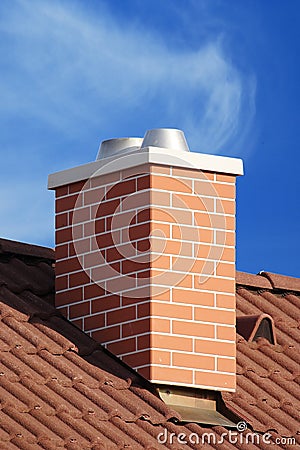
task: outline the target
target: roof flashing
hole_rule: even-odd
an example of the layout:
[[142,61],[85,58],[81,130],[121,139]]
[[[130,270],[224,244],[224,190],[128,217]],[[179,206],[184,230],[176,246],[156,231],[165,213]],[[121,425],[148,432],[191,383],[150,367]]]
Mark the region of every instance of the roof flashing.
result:
[[[220,402],[220,393],[215,391],[210,391],[192,388],[184,388],[175,386],[159,385],[157,389],[160,397],[167,405],[179,414],[183,423],[199,423],[203,425],[218,426],[222,426],[232,428],[236,428],[236,423],[232,420],[224,415],[224,405],[222,413],[218,406]],[[232,418],[232,412],[228,413]]]

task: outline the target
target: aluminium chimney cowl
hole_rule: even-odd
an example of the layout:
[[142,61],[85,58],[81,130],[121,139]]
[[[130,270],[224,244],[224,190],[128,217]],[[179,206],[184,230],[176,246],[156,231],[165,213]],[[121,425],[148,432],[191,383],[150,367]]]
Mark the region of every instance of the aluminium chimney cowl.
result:
[[184,135],[183,131],[178,129],[166,128],[160,128],[156,129],[152,129],[147,131],[145,135],[142,143],[142,147],[155,147],[164,148],[175,151],[188,151],[189,153],[189,148]]
[[149,130],[146,132],[144,138],[133,137],[123,138],[116,138],[103,141],[100,146],[96,160],[98,160],[131,152],[139,150],[146,147],[153,147],[164,148],[176,152],[183,152],[181,151],[189,152],[189,148],[182,130],[177,129],[167,128],[158,128]]
[[98,154],[96,159],[98,160],[126,153],[140,149],[144,138],[134,137],[128,137],[126,138],[115,138],[107,140],[102,141],[99,149]]

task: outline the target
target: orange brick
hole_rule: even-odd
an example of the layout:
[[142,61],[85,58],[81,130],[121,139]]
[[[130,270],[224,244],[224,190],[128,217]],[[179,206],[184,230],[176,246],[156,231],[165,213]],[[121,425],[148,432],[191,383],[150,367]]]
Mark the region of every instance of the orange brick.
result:
[[156,332],[170,333],[170,320],[166,319],[152,318],[151,320],[150,318],[150,323],[151,331]]
[[72,289],[62,292],[56,292],[55,299],[55,303],[56,307],[66,305],[77,302],[82,301],[83,298],[82,293],[82,288],[80,287],[81,288]]
[[56,246],[67,242],[72,241],[73,237],[72,232],[72,227],[67,227],[69,228],[65,228],[56,230],[55,235],[55,242]]
[[235,201],[233,200],[217,200],[216,205],[216,209],[218,213],[235,215]]
[[110,199],[121,197],[127,195],[129,195],[136,191],[136,179],[129,179],[131,180],[121,181],[119,182],[114,184],[110,187],[106,189],[106,196],[105,196],[107,200]]
[[[75,319],[75,320],[73,319],[71,320],[72,324],[73,324],[78,328],[82,330],[84,329],[83,324],[83,320],[82,318],[80,319]],[[66,318],[68,318],[67,316]]]
[[135,306],[130,306],[132,307],[123,307],[119,309],[109,312],[107,312],[107,325],[111,325],[129,321],[135,319],[136,317],[136,310]]
[[155,174],[156,173],[161,174],[165,174],[170,175],[171,171],[171,168],[167,166],[153,165],[151,165],[151,170],[150,168],[151,173]]
[[[132,305],[147,300],[149,300],[150,296],[150,286],[142,286],[135,289],[134,289],[127,293],[125,292],[122,293],[122,305]],[[137,282],[143,281],[143,279],[137,279]]]
[[158,367],[154,365],[151,368],[150,380],[157,380],[161,382],[181,383],[188,384],[192,384],[193,380],[193,375],[192,370],[179,369],[175,368],[165,367]]
[[121,262],[121,272],[122,274],[126,274],[130,273],[135,272],[135,273],[142,270],[149,269],[150,267],[150,263],[148,262],[141,262],[135,261],[128,259],[126,259]]
[[150,295],[152,300],[170,301],[170,289],[165,286],[151,286],[150,289]]
[[68,290],[63,292],[57,292],[55,296],[55,305],[58,306],[62,305],[66,305],[82,301],[84,298],[82,294],[82,289],[80,286],[79,288],[71,289]]
[[68,218],[68,213],[63,213],[61,214],[56,214],[55,219],[55,227],[56,229],[68,226],[69,225]]
[[105,315],[103,312],[102,314],[98,314],[93,316],[85,317],[84,320],[84,330],[87,331],[98,328],[100,328],[104,327],[105,323]]
[[151,185],[151,176],[148,174],[142,177],[138,177],[137,180],[137,191],[139,191],[145,189],[149,189]]
[[200,196],[204,195],[205,196],[215,197],[219,195],[216,189],[216,184],[210,181],[196,180],[194,184],[195,195]]
[[172,271],[179,271],[188,273],[203,274],[207,274],[209,275],[214,274],[214,262],[206,260],[201,260],[197,258],[177,257],[172,257]]
[[217,328],[217,338],[219,339],[226,340],[230,340],[235,341],[236,336],[236,332],[235,327],[227,327],[218,325]]
[[147,163],[148,164],[142,164],[138,166],[132,167],[130,167],[121,171],[121,178],[122,180],[133,177],[136,178],[136,176],[138,176],[142,174],[146,174],[145,175],[149,173],[151,169],[151,165]]
[[223,358],[217,358],[217,370],[221,372],[229,372],[235,374],[236,372],[236,364],[235,359]]
[[157,205],[160,206],[167,206],[167,207],[171,205],[170,201],[171,201],[170,193],[152,190],[150,192],[150,199],[151,204]]
[[127,228],[124,230],[122,230],[122,242],[127,242],[129,237],[130,242],[131,241],[132,241],[149,237],[151,230],[149,221],[145,223],[136,225],[132,225]]
[[153,301],[152,305],[151,306],[151,314],[157,316],[174,318],[187,319],[192,319],[192,307],[183,305],[164,304],[158,301]]
[[216,303],[217,307],[223,308],[234,309],[236,308],[236,299],[235,294],[231,295],[219,294],[220,293],[216,294],[217,298],[217,302]]
[[203,340],[197,339],[195,342],[195,350],[197,353],[217,355],[224,356],[235,356],[236,351],[236,347],[234,342],[232,343],[213,341]]
[[74,209],[75,203],[77,207],[81,207],[82,205],[82,197],[81,195],[73,194],[75,195],[70,195],[66,197],[60,198],[57,199],[55,205],[55,212],[58,213]]
[[215,359],[214,357],[182,353],[177,352],[175,353],[174,353],[172,358],[172,362],[174,366],[178,366],[190,368],[195,369],[195,368],[205,370],[205,369],[210,370],[214,370],[215,364]]
[[133,246],[133,248],[135,248],[140,252],[145,252],[143,253],[149,252],[152,244],[150,239],[142,239],[144,240],[137,241],[137,242],[132,244]]
[[140,304],[137,305],[137,316],[138,318],[142,318],[150,316],[151,307],[151,303],[152,302],[148,301],[147,302]]
[[177,288],[176,287],[173,291],[173,296],[172,298],[173,302],[184,303],[188,303],[196,305],[209,306],[213,306],[214,304],[214,294],[212,293],[203,292],[199,292],[192,290],[185,290]]
[[193,169],[189,169],[175,168],[174,166],[172,173],[173,177],[185,177],[198,179],[203,180],[214,180],[214,173],[212,173],[205,171],[201,171]]
[[69,186],[69,192],[70,194],[74,193],[78,193],[83,190],[85,190],[89,188],[89,184],[88,180],[82,180],[84,181],[80,181],[73,183],[72,182]]
[[198,211],[194,213],[195,221],[195,226],[200,227],[213,227],[213,215],[207,212],[198,212]]
[[235,248],[224,248],[221,257],[222,261],[235,262]]
[[122,203],[122,211],[123,211],[140,208],[141,207],[145,208],[149,207],[150,203],[150,191],[144,190],[146,191],[141,191],[127,197],[126,198]]
[[200,308],[196,307],[195,310],[195,320],[200,321],[206,322],[210,322],[222,324],[234,325],[235,323],[235,312],[233,311],[221,310],[209,308]]
[[115,183],[119,181],[120,179],[120,172],[115,172],[111,173],[103,175],[98,175],[96,172],[96,176],[92,176],[90,179],[90,187],[93,188],[106,185],[107,184]]
[[151,370],[150,366],[145,367],[139,368],[138,367],[137,372],[146,379],[150,380],[151,378],[150,372]]
[[[105,311],[116,308],[120,306],[120,297],[117,295],[106,295],[105,297],[95,298],[93,298],[91,302],[92,308],[92,313],[100,312]],[[88,296],[84,298],[89,298]]]
[[151,360],[152,364],[156,364],[169,365],[171,364],[171,353],[167,351],[153,350],[151,353]]
[[219,278],[208,278],[203,282],[202,283],[202,278],[203,277],[195,275],[194,285],[195,289],[200,289],[220,292],[224,292],[233,293],[235,290],[235,280]]
[[199,229],[192,226],[177,225],[173,225],[172,228],[172,237],[173,239],[186,240],[194,242],[200,241],[200,233],[202,233],[202,230],[199,230]]
[[114,341],[120,339],[120,328],[121,328],[118,324],[118,326],[107,327],[97,331],[93,332],[92,333],[92,338],[101,343],[105,343],[110,341]]
[[214,189],[215,189],[219,198],[222,198],[235,199],[235,185],[233,184],[227,184],[215,183],[214,185]]
[[122,337],[128,337],[136,335],[145,333],[149,331],[150,331],[150,318],[145,318],[147,319],[133,320],[132,322],[125,324],[122,325]]
[[69,318],[71,319],[83,316],[90,314],[90,301],[85,301],[87,302],[82,302],[78,304],[69,306]]
[[55,281],[55,288],[56,292],[63,290],[68,288],[68,275],[63,275],[65,276],[59,276],[61,277],[56,276]]
[[195,257],[202,259],[206,259],[204,258],[215,260],[220,260],[225,261],[234,262],[235,254],[235,249],[233,248],[228,247],[225,248],[221,246],[210,245],[205,243],[201,243],[200,245],[196,247],[196,250]]
[[235,244],[235,233],[230,231],[231,232],[220,231],[216,231],[216,243],[221,245],[234,246]]
[[185,194],[178,194],[172,193],[172,206],[175,208],[181,208],[189,210],[202,211],[209,211],[214,212],[214,198],[204,198],[206,197],[201,198],[197,196]]
[[201,229],[200,232],[200,243],[213,243],[213,230],[203,229]]
[[[138,212],[136,216],[136,222],[139,223],[146,222],[150,221],[150,207],[145,209],[144,209]],[[131,214],[131,211],[130,213],[127,214]]]
[[170,225],[165,223],[154,222],[152,221],[149,227],[150,228],[149,233],[151,233],[152,236],[154,236],[162,238],[170,238]]
[[171,259],[170,256],[160,255],[161,254],[156,255],[152,254],[151,257],[151,266],[156,269],[170,269],[170,263]]
[[69,191],[69,187],[68,185],[66,186],[62,186],[55,189],[55,196],[56,198],[68,195]]
[[57,245],[55,249],[55,258],[57,262],[59,259],[68,257],[68,244],[64,244],[62,245]]
[[106,282],[106,289],[110,292],[114,294],[115,294],[126,291],[126,290],[135,288],[136,286],[136,281],[134,277],[122,276],[115,276],[117,277],[107,281]]
[[120,355],[125,353],[134,352],[136,351],[136,339],[137,338],[134,337],[127,339],[122,339],[118,341],[108,344],[107,349],[116,355]]
[[101,201],[105,199],[105,189],[104,187],[100,187],[95,189],[85,191],[84,194],[84,205],[99,204],[100,204]]
[[236,177],[231,175],[221,174],[216,174],[216,181],[219,182],[231,183],[235,183]]
[[235,383],[236,378],[234,374],[228,374],[228,375],[216,373],[208,372],[203,372],[197,371],[195,375],[195,380],[197,385],[205,387],[209,387],[210,386],[214,388],[218,387],[218,388],[226,390],[227,389],[233,390],[236,386],[236,381]]
[[153,270],[155,269],[151,270],[151,277],[152,277],[151,281],[155,283],[155,284],[164,285],[171,287],[175,286],[180,287],[192,288],[193,284],[192,276],[188,274],[187,276],[185,273],[166,272],[164,269],[158,270]]
[[123,356],[122,359],[125,363],[132,367],[136,367],[140,366],[149,365],[150,363],[150,350],[146,350],[144,351],[139,352],[135,352],[132,354]]
[[185,211],[182,209],[164,208],[163,210],[154,206],[150,210],[151,220],[161,222],[166,222],[176,224],[181,223],[179,224],[193,225],[193,216],[191,211]]
[[158,253],[163,252],[164,255],[170,254],[171,255],[178,255],[187,256],[191,257],[192,256],[193,246],[192,248],[192,243],[188,242],[175,241],[171,240],[164,240],[159,238],[153,237],[151,239],[151,248],[153,252],[157,252]]
[[[227,229],[234,229],[234,219],[235,218],[231,217],[228,218],[223,215],[219,214],[215,214],[211,212],[205,211],[207,212],[196,212],[194,213],[195,217],[195,225],[198,226],[209,227],[213,229],[222,229],[220,230]],[[227,219],[231,220],[229,221],[231,222],[227,222]]]
[[170,350],[185,351],[189,352],[192,351],[192,338],[186,337],[180,337],[165,335],[155,334],[151,336],[151,346],[156,348]]
[[86,284],[89,284],[91,280],[87,273],[82,270],[82,271],[70,274],[69,277],[69,287],[73,287],[82,286]]
[[151,343],[151,336],[149,332],[148,334],[140,336],[137,337],[137,348],[138,350],[147,349],[151,347],[152,347],[150,343]]
[[56,276],[81,270],[82,268],[81,262],[79,261],[77,257],[72,257],[74,258],[70,258],[63,260],[57,261],[55,267],[55,272]]
[[224,263],[220,262],[217,264],[217,268],[216,272],[217,276],[220,276],[234,278],[235,276],[235,265],[231,263]]
[[169,192],[173,191],[177,192],[188,193],[192,193],[192,180],[186,179],[182,179],[164,176],[160,176],[152,175],[151,178],[151,186],[153,189],[166,190]]
[[174,320],[172,324],[172,330],[173,334],[179,334],[191,336],[196,337],[209,337],[214,338],[214,325],[183,321],[176,321]]

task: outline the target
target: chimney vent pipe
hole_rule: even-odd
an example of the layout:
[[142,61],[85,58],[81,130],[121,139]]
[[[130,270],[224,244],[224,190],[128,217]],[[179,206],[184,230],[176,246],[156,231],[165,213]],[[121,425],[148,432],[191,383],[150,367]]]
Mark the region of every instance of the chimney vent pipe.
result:
[[142,147],[156,147],[165,148],[176,151],[188,151],[189,153],[189,148],[184,135],[183,131],[178,129],[164,128],[159,128],[157,129],[152,129],[147,131],[145,135],[144,139],[142,143]]

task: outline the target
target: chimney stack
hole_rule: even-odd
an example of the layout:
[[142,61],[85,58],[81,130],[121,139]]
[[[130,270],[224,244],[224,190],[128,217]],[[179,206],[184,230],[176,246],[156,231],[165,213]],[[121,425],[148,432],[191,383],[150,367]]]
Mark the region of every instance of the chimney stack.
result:
[[190,152],[183,133],[174,129],[157,129],[148,131],[144,138],[113,139],[102,143],[96,161],[50,175],[48,187],[56,191],[56,306],[71,321],[152,382],[205,389],[234,391],[236,386],[235,303],[235,177],[243,174],[243,165],[240,159]]

